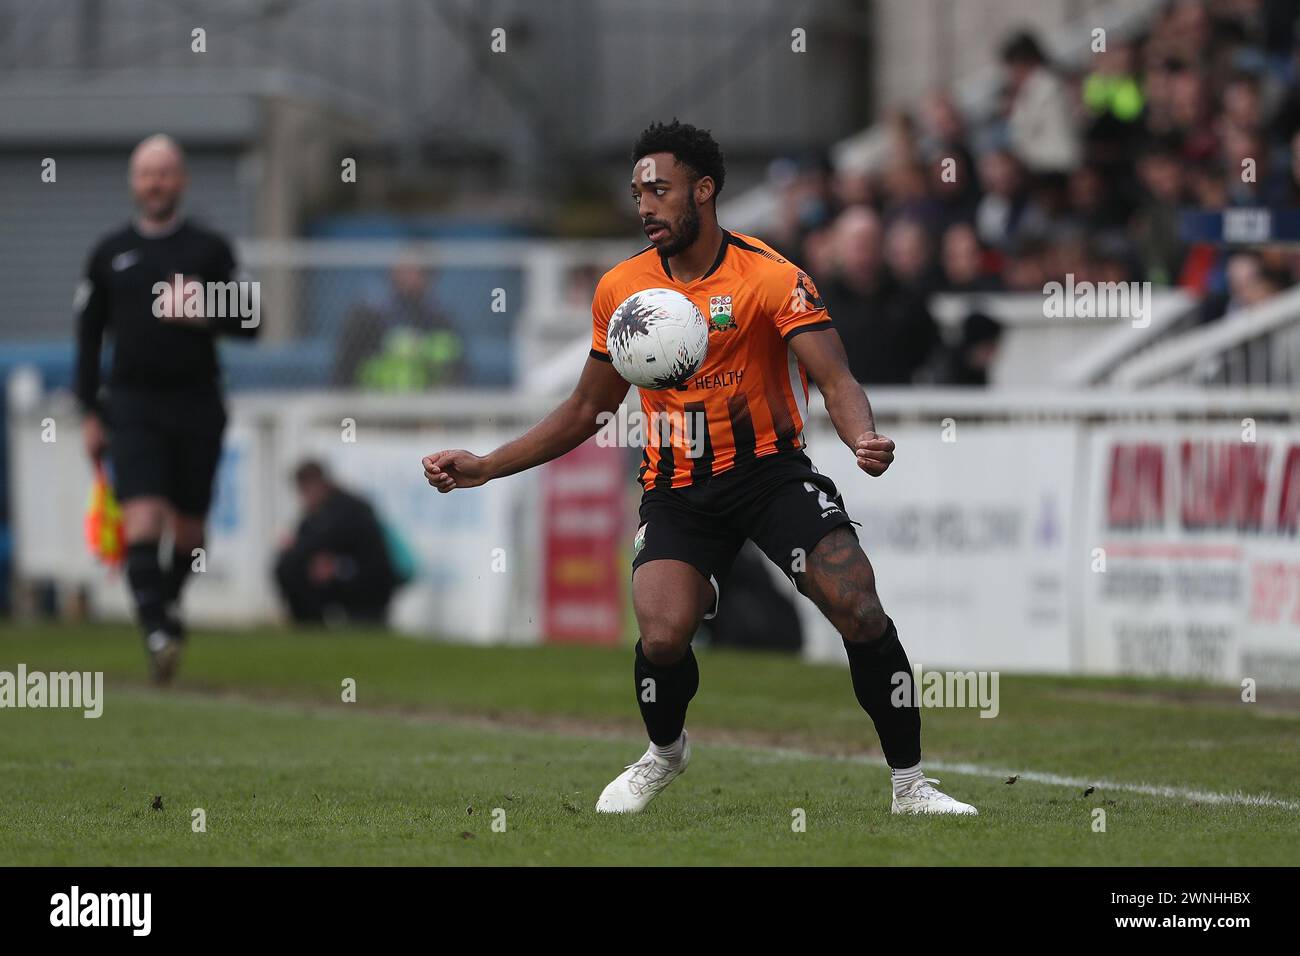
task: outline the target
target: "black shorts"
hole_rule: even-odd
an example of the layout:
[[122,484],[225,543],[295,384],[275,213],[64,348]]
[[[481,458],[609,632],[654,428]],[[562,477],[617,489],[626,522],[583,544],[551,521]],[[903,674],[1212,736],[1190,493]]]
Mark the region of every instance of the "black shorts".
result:
[[219,392],[214,386],[183,390],[153,390],[114,387],[103,407],[109,436],[109,454],[113,487],[119,500],[150,496],[165,497],[179,513],[191,516],[205,516],[210,506],[214,477],[220,460],[226,412]]
[[807,557],[824,536],[837,527],[854,525],[832,480],[818,472],[805,454],[800,451],[772,454],[712,477],[703,483],[680,489],[649,489],[642,495],[639,526],[634,546],[633,570],[650,561],[669,558],[693,565],[715,589],[715,606],[705,619],[713,618],[723,583],[744,540],[751,539],[782,572],[792,578],[804,569]]

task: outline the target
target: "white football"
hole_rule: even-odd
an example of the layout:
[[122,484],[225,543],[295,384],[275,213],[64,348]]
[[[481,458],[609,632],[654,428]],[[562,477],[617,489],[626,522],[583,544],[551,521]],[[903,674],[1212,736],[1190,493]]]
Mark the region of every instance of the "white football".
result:
[[622,377],[639,388],[666,389],[682,385],[698,371],[706,359],[708,343],[708,325],[702,313],[690,299],[675,290],[663,288],[650,288],[631,295],[615,310],[608,325],[606,341],[613,365]]

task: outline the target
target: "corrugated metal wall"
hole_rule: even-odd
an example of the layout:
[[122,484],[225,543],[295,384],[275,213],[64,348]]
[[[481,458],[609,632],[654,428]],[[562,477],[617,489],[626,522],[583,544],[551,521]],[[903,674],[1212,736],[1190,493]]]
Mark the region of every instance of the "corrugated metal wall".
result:
[[[84,0],[47,5],[38,15],[24,16],[25,0],[0,0],[0,78],[34,70],[160,69],[281,70],[317,78],[324,89],[357,97],[373,106],[371,118],[394,134],[416,124],[428,134],[455,137],[504,151],[521,149],[520,132],[550,137],[578,151],[613,142],[622,150],[627,129],[651,117],[674,112],[723,127],[734,148],[797,139],[826,142],[845,133],[845,72],[866,74],[868,66],[845,41],[844,16],[866,9],[862,0],[552,0],[326,0],[280,4],[239,0],[191,6],[124,0]],[[809,52],[792,53],[790,31],[797,26],[809,31]],[[191,30],[206,29],[206,53],[191,53]],[[492,30],[505,29],[506,53],[491,52]]]
[[[72,300],[90,248],[106,232],[125,224],[132,211],[126,176],[129,149],[84,151],[68,147],[45,150],[0,151],[0,282],[6,305],[0,316],[0,339],[70,337],[74,326]],[[191,193],[186,207],[191,214],[232,236],[247,235],[250,228],[250,198],[238,179],[238,155],[230,149],[190,152]],[[41,162],[46,155],[56,159],[57,182],[41,183]]]

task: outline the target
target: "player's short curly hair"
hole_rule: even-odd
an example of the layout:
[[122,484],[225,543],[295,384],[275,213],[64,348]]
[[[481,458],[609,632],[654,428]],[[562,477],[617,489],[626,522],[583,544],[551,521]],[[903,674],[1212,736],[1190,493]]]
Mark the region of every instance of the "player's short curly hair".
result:
[[715,196],[722,191],[725,178],[725,164],[721,148],[708,131],[680,122],[675,118],[669,124],[653,123],[640,134],[633,148],[632,159],[634,164],[649,154],[660,152],[671,153],[677,161],[689,167],[695,175],[695,179],[705,176],[711,177],[715,184]]

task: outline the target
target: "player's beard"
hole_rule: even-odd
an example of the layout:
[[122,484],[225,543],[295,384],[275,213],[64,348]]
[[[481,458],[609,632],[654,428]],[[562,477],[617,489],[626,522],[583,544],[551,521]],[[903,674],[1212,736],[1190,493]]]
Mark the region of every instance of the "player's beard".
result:
[[701,227],[698,207],[693,195],[688,195],[686,209],[678,220],[671,225],[671,239],[668,244],[659,247],[658,251],[660,255],[666,258],[670,258],[679,254],[688,248],[699,238]]

